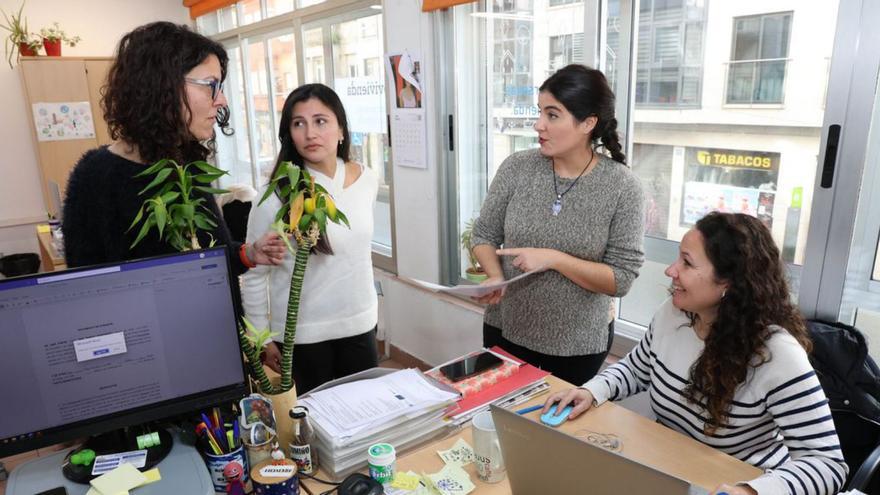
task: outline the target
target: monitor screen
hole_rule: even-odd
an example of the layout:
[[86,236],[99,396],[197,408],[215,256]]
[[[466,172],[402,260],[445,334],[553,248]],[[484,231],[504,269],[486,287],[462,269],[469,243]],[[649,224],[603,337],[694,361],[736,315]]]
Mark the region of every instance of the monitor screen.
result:
[[237,332],[230,272],[225,249],[219,248],[178,254],[112,265],[0,280],[0,375],[3,379],[2,394],[5,404],[0,413],[0,457],[61,441],[159,419],[242,397],[246,392],[246,377]]

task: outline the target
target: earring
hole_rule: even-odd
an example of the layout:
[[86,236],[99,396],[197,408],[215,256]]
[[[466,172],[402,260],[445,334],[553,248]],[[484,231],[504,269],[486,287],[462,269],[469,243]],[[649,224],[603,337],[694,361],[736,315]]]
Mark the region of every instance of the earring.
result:
[[722,299],[725,298],[726,294],[726,289],[723,289],[722,292],[721,297]]
[[344,140],[342,139],[341,138],[338,142],[339,147],[340,146],[342,145]]

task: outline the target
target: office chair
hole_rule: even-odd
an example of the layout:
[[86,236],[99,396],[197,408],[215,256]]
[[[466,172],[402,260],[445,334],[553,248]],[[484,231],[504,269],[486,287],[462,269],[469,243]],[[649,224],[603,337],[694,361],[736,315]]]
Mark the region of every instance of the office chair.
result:
[[867,343],[864,337],[856,328],[841,323],[810,320],[806,322],[814,346],[810,360],[828,399],[844,458],[850,468],[846,485],[847,489],[857,489],[866,493],[880,493],[880,476],[873,476],[880,465],[880,369],[868,353]]

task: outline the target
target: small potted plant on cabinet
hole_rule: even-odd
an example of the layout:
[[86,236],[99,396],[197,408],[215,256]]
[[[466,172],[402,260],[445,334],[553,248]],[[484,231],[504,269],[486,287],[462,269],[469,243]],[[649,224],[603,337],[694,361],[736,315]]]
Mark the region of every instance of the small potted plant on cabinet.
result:
[[472,247],[472,232],[474,225],[474,221],[472,218],[465,226],[461,233],[460,242],[462,249],[467,253],[469,264],[465,274],[467,279],[475,283],[479,283],[487,279],[487,275],[480,265],[473,252]]
[[14,13],[8,14],[0,8],[0,12],[3,16],[3,24],[0,24],[0,28],[8,32],[5,42],[5,52],[10,68],[14,67],[14,63],[18,61],[21,56],[36,56],[40,45],[34,43],[34,37],[28,33],[27,23],[22,15],[24,4],[23,2],[18,11]]
[[42,43],[45,48],[47,56],[61,56],[61,44],[66,44],[70,47],[74,47],[82,39],[78,36],[68,37],[66,33],[61,29],[58,22],[54,22],[51,27],[41,29],[40,34],[42,37]]

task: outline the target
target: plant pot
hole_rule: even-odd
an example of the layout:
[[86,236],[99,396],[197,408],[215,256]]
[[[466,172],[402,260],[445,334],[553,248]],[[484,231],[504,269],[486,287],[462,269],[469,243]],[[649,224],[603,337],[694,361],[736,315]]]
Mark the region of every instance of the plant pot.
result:
[[21,253],[5,256],[0,259],[0,273],[7,277],[14,277],[38,272],[40,265],[40,259],[38,255],[34,253]]
[[20,41],[19,46],[19,52],[21,56],[38,56],[37,51],[33,49],[26,43]]
[[[277,439],[282,450],[286,452],[294,436],[294,422],[289,413],[290,409],[296,405],[296,388],[295,385],[289,391],[278,394],[269,394],[261,393],[272,401],[273,412],[275,416]],[[280,376],[275,376],[270,378],[273,385],[276,386],[280,383]]]
[[487,275],[482,269],[476,270],[472,268],[467,268],[465,275],[468,280],[475,283],[480,283],[486,280],[488,277]]
[[54,41],[44,38],[43,43],[47,56],[61,56],[61,40],[59,39]]

